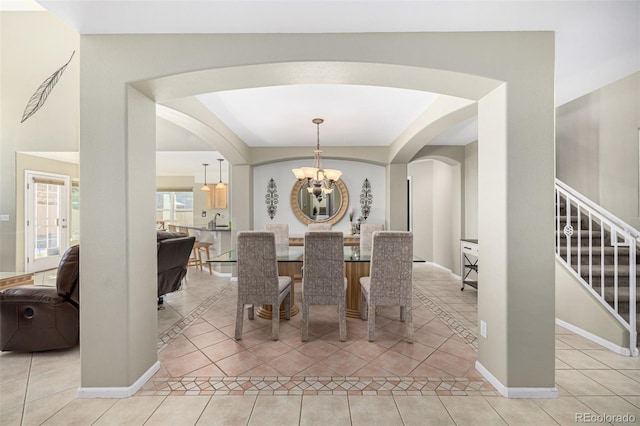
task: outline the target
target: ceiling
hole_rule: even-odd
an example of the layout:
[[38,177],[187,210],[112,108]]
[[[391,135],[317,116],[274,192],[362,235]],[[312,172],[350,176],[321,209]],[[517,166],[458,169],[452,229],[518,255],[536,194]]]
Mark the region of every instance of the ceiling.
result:
[[[556,36],[556,104],[561,105],[640,70],[640,2],[633,0],[565,0],[553,1],[499,0],[494,1],[432,0],[331,0],[141,0],[129,1],[93,0],[3,0],[2,9],[41,5],[81,34],[164,33],[297,33],[451,31],[554,31]],[[329,85],[296,85],[201,94],[198,98],[249,146],[315,145],[316,129],[311,120],[317,116],[326,119],[319,129],[321,146],[344,145],[389,145],[438,95],[413,91],[378,87]],[[432,144],[464,145],[477,139],[477,120],[471,119],[436,137]]]

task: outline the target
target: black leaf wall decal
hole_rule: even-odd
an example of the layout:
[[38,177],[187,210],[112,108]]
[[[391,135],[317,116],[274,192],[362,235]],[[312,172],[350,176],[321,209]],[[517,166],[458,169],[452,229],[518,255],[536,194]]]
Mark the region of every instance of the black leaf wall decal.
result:
[[44,104],[47,98],[58,81],[75,54],[75,50],[74,50],[69,60],[59,69],[55,72],[42,83],[31,97],[28,102],[22,117],[21,123],[22,123],[38,111]]

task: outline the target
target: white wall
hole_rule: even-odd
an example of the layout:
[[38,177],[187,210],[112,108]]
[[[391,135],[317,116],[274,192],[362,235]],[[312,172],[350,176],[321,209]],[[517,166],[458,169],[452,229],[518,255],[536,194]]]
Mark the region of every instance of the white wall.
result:
[[408,172],[412,179],[412,203],[414,246],[414,254],[430,262],[434,262],[451,270],[455,273],[459,273],[459,241],[461,237],[461,164],[451,165],[435,160],[421,160],[413,162],[408,165]]
[[[267,223],[289,223],[289,234],[302,234],[306,232],[307,226],[296,218],[291,208],[290,203],[291,190],[296,181],[291,169],[312,164],[313,159],[302,159],[302,160],[278,162],[254,167],[253,174],[253,201],[254,215],[253,229],[259,230],[264,229]],[[373,202],[367,223],[385,223],[385,167],[379,166],[367,163],[327,159],[323,159],[323,167],[337,169],[343,172],[341,179],[347,188],[349,195],[349,206],[354,208],[354,219],[361,215],[360,204],[360,195],[364,179],[368,178],[372,188]],[[276,181],[279,204],[275,218],[271,221],[267,213],[265,199],[268,181],[272,178]],[[340,221],[333,225],[333,229],[345,232],[349,232],[348,210]]]

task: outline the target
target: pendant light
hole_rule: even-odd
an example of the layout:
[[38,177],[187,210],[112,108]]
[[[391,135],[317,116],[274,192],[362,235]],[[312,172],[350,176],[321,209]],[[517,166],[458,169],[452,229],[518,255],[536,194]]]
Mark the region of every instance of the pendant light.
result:
[[202,191],[211,191],[210,187],[207,185],[206,180],[206,169],[209,164],[204,163],[202,164],[204,167],[204,185],[199,189]]

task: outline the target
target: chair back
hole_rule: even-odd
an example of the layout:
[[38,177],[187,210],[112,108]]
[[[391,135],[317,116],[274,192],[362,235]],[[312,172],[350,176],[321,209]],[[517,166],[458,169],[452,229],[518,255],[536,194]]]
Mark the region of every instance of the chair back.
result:
[[188,237],[181,233],[173,233],[159,234],[159,238],[157,242],[157,297],[176,291],[181,287],[181,282],[187,272],[187,264],[195,242],[195,237]]
[[373,232],[382,231],[384,230],[384,224],[369,224],[365,223],[361,224],[360,231],[360,242],[359,240],[360,249],[369,249],[370,251],[373,242],[372,238]]
[[275,245],[280,246],[289,245],[289,228],[288,224],[280,224],[270,223],[266,225],[266,231],[275,233]]
[[237,233],[237,275],[238,297],[245,296],[258,297],[263,296],[267,298],[277,296],[279,292],[277,259],[276,254],[275,237],[274,233],[265,231],[242,231]]
[[78,306],[79,304],[79,245],[75,245],[70,247],[65,251],[57,268],[56,281],[56,287],[58,295],[73,302]]
[[308,226],[308,231],[329,231],[332,229],[332,225],[328,223],[309,223]]
[[403,305],[412,299],[413,242],[413,236],[411,232],[403,231],[378,231],[373,233],[373,240],[370,271],[371,282],[370,297],[374,298],[377,304]]
[[310,298],[315,304],[335,304],[340,297],[344,298],[344,279],[345,275],[343,241],[343,232],[324,231],[322,232],[309,232],[305,233],[304,252],[303,290],[305,299]]
[[177,226],[172,224],[168,224],[170,225],[167,225],[167,228],[169,232],[178,232]]

